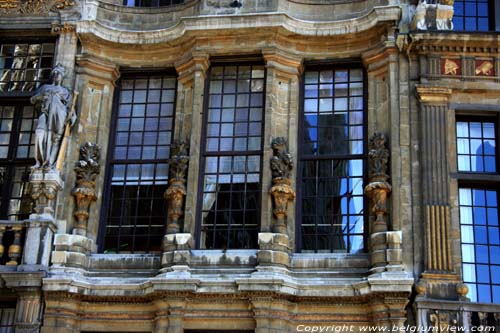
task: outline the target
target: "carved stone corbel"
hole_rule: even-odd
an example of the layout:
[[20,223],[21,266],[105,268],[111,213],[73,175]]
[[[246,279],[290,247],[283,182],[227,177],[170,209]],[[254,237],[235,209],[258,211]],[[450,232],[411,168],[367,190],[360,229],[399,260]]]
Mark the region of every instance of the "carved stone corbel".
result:
[[45,218],[52,219],[54,218],[54,214],[57,197],[57,192],[61,190],[63,185],[63,182],[58,172],[55,170],[46,171],[41,169],[33,169],[30,177],[31,191],[31,197],[35,203],[35,207],[34,209],[35,213]]
[[370,138],[369,147],[369,166],[370,174],[369,183],[365,188],[365,193],[372,201],[373,206],[371,211],[376,215],[376,219],[373,224],[371,233],[384,232],[388,230],[387,223],[385,216],[387,213],[387,198],[392,191],[392,187],[388,182],[387,167],[389,156],[389,150],[385,147],[386,139],[383,134],[377,132]]
[[272,195],[274,207],[273,213],[276,218],[272,226],[272,232],[286,234],[287,228],[286,224],[287,214],[288,202],[294,199],[296,195],[294,189],[291,187],[290,174],[293,167],[293,160],[291,155],[287,150],[287,140],[283,137],[278,137],[272,140],[271,146],[273,150],[273,156],[271,159],[272,181],[273,185],[270,190],[270,194]]
[[171,146],[171,158],[168,160],[169,164],[169,186],[163,195],[168,204],[168,218],[166,230],[166,234],[174,234],[180,232],[180,226],[179,221],[183,214],[184,197],[187,194],[185,185],[189,159],[187,142],[182,141],[175,141]]
[[77,235],[86,236],[90,204],[97,199],[95,191],[95,180],[100,171],[100,147],[96,144],[86,142],[80,149],[80,159],[76,164],[74,169],[76,173],[76,184],[71,193],[75,198],[76,204],[74,215],[77,220],[73,229],[73,234]]

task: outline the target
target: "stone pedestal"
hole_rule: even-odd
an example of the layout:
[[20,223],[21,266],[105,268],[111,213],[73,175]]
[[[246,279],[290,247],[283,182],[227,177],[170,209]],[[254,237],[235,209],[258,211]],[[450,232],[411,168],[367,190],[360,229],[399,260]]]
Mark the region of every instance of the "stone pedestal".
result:
[[53,235],[57,231],[57,227],[53,221],[47,220],[28,220],[26,224],[27,228],[23,256],[22,265],[34,265],[41,266],[40,269],[45,269],[49,266],[52,241]]
[[403,271],[402,262],[402,251],[401,247],[402,241],[402,231],[393,231],[391,232],[382,232],[370,234],[370,262],[371,266],[370,273],[378,273],[386,271]]
[[176,234],[168,234],[163,237],[163,252],[161,262],[162,269],[160,271],[161,273],[176,272],[188,272],[191,256],[191,250],[194,244],[192,235],[187,233],[178,233]]
[[258,250],[257,256],[259,265],[257,269],[265,267],[274,266],[283,268],[287,268],[290,264],[290,257],[291,249],[289,245],[289,238],[287,235],[279,233],[259,233],[258,236],[259,252]]
[[88,257],[94,248],[94,244],[93,240],[81,235],[59,234],[55,236],[54,243],[54,250],[52,253],[52,264],[55,266],[59,265],[60,266],[71,267],[84,269],[88,269]]
[[56,169],[45,170],[45,169],[40,168],[33,170],[30,176],[30,183],[32,187],[31,195],[35,202],[35,214],[30,214],[30,220],[54,221],[54,215],[57,198],[57,194],[63,187],[64,183],[59,173]]

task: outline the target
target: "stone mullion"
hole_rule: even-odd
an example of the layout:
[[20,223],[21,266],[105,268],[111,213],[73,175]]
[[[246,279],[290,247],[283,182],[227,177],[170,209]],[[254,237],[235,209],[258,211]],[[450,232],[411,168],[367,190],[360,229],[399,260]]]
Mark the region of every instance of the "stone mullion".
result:
[[182,231],[189,234],[194,235],[197,218],[197,196],[199,184],[199,167],[201,150],[204,95],[206,77],[206,73],[210,64],[208,54],[202,53],[192,53],[187,59],[182,61],[176,65],[176,69],[179,74],[178,83],[178,102],[183,104],[177,105],[176,116],[176,138],[185,141],[189,143],[189,165],[186,188],[187,195],[185,201],[184,224]]
[[[288,148],[296,165],[298,153],[297,144],[300,80],[300,76],[302,72],[302,59],[276,50],[265,50],[263,53],[266,64],[267,77],[266,82],[265,115],[265,127],[263,135],[264,148],[263,155],[262,188],[261,232],[270,232],[273,218],[271,197],[269,191],[272,180],[271,170],[269,164],[273,154],[270,144],[276,137],[285,137]],[[293,241],[295,232],[295,201],[289,201],[287,212],[287,234]],[[296,187],[295,181],[297,169],[293,168],[290,176],[292,187]]]
[[435,272],[451,273],[453,271],[451,253],[451,248],[449,236],[450,222],[449,185],[449,169],[447,159],[447,120],[448,100],[452,90],[445,88],[435,88],[419,86],[417,90],[421,106],[422,161],[422,180],[426,245],[425,269],[426,273]]

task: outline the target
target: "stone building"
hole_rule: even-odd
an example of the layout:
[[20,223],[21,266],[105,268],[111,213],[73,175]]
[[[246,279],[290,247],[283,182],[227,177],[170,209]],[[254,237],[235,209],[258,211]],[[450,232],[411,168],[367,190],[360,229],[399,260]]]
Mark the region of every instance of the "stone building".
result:
[[[419,329],[483,331],[500,324],[500,233],[498,216],[500,179],[500,4],[493,0],[138,0],[0,0],[0,255],[0,332],[165,332],[174,333],[344,331]],[[56,98],[66,113],[77,113],[76,124],[64,123],[60,132],[44,122],[52,106],[45,105],[48,98]],[[64,74],[63,89],[57,84],[55,66]],[[46,149],[55,155],[33,166]],[[67,91],[66,98],[60,93],[44,95],[43,91]]]

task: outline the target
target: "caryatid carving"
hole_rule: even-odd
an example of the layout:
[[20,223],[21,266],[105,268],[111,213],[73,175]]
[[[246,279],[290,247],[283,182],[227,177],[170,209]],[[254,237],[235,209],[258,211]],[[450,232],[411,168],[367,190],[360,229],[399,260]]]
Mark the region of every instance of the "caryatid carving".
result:
[[170,234],[179,233],[180,229],[179,221],[183,214],[183,210],[184,198],[186,194],[186,189],[185,185],[189,159],[187,142],[182,141],[175,141],[171,146],[171,157],[169,160],[169,186],[163,195],[168,204],[168,217],[166,234]]
[[75,197],[76,205],[74,215],[76,219],[76,223],[73,230],[73,234],[86,236],[90,204],[97,199],[95,188],[95,180],[100,172],[100,147],[96,144],[86,142],[80,149],[80,158],[74,169],[76,173],[76,185],[73,189],[71,194]]
[[390,178],[387,174],[387,170],[389,158],[389,151],[386,147],[386,139],[383,134],[377,132],[370,138],[369,145],[369,168],[370,172],[369,177],[370,182],[365,188],[365,193],[371,198],[373,206],[371,211],[376,215],[376,219],[373,225],[372,232],[383,232],[388,230],[385,216],[387,213],[387,198],[392,190],[391,185],[386,181]]
[[287,150],[287,140],[283,137],[277,137],[272,141],[271,146],[273,150],[273,156],[270,162],[271,166],[273,187],[271,187],[270,194],[272,194],[274,206],[273,213],[276,219],[272,227],[272,232],[286,234],[286,223],[288,202],[295,198],[295,192],[291,186],[290,175],[293,168],[293,159],[291,154]]

